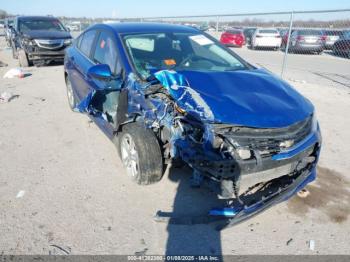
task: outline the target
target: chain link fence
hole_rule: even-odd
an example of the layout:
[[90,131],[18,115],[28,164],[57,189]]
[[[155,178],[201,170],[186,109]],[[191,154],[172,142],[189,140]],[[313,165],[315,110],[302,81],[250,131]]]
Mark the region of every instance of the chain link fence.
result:
[[250,62],[258,66],[263,67],[288,80],[300,82],[308,82],[316,84],[333,85],[350,88],[350,9],[342,9],[340,10],[294,11],[287,12],[251,13],[191,16],[152,17],[121,19],[120,21],[137,22],[156,22],[187,25],[203,30],[215,37],[224,44],[233,48],[235,52]]
[[336,10],[295,11],[285,12],[255,13],[246,13],[188,16],[154,17],[109,19],[91,19],[64,21],[76,35],[90,25],[96,23],[125,22],[154,22],[178,24],[194,27],[206,32],[234,50],[238,54],[251,63],[259,67],[263,67],[287,80],[350,88],[350,9]]

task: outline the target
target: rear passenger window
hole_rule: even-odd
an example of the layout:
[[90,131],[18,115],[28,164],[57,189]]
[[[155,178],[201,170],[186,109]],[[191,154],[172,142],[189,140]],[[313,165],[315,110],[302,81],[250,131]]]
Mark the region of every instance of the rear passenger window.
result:
[[90,55],[91,50],[96,33],[96,31],[95,30],[91,30],[87,32],[82,36],[82,38],[80,42],[80,49],[85,55],[89,57]]
[[110,68],[113,73],[116,73],[117,53],[116,47],[114,42],[112,36],[105,32],[101,32],[98,39],[93,59],[96,63],[109,65]]

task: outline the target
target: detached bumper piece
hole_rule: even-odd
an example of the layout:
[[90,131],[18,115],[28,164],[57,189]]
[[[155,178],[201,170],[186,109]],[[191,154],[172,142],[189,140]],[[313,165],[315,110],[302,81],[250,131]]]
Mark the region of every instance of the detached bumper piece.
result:
[[312,165],[311,169],[306,169],[291,176],[287,175],[256,186],[257,187],[256,191],[252,194],[241,195],[240,197],[243,202],[248,204],[242,205],[236,200],[227,207],[221,208],[216,208],[209,211],[209,215],[207,214],[197,216],[185,217],[172,217],[170,213],[158,211],[155,217],[155,221],[178,225],[188,225],[218,223],[216,229],[220,231],[226,228],[231,227],[248,219],[283,201],[287,200],[303,188],[309,183],[315,180],[316,174],[315,165]]

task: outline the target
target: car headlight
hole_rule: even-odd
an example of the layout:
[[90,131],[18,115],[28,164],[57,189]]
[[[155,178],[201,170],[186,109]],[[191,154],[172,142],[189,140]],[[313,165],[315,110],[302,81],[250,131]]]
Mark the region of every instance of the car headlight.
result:
[[318,122],[316,114],[316,113],[314,110],[312,117],[312,129],[313,131],[317,130],[318,126]]
[[65,39],[64,42],[65,45],[71,45],[72,43],[72,39]]
[[23,44],[25,45],[29,45],[30,46],[35,45],[34,41],[33,41],[29,39],[23,39]]
[[252,156],[251,150],[249,148],[245,148],[241,147],[243,148],[238,148],[236,151],[240,158],[244,160],[250,159]]

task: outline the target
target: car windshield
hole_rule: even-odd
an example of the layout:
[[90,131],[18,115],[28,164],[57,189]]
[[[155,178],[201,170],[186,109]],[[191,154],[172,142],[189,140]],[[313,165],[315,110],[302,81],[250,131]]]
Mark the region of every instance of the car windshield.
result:
[[344,31],[342,34],[341,38],[344,39],[350,39],[350,31]]
[[203,34],[185,33],[152,33],[148,34],[141,34],[123,35],[123,40],[127,49],[128,54],[133,64],[136,71],[146,80],[154,72],[158,70],[169,69],[187,71],[231,71],[247,69],[247,67],[241,59],[237,57],[215,42]]
[[340,31],[325,31],[324,34],[330,36],[339,36],[343,33]]
[[20,20],[19,23],[19,31],[21,32],[25,32],[35,30],[39,30],[58,31],[66,31],[64,27],[60,22],[59,20],[55,19],[49,20],[51,19],[45,19],[41,20]]
[[303,35],[307,36],[310,35],[314,36],[318,36],[322,35],[322,31],[316,30],[300,30],[299,32],[298,30],[298,35]]
[[272,29],[268,30],[270,29],[262,29],[264,30],[259,30],[259,33],[266,34],[278,34],[277,30]]
[[232,34],[240,34],[243,32],[239,30],[228,30],[225,32]]

